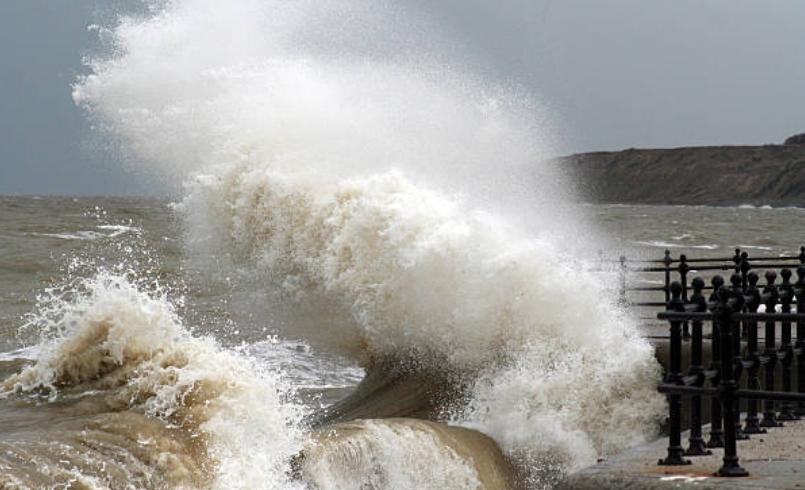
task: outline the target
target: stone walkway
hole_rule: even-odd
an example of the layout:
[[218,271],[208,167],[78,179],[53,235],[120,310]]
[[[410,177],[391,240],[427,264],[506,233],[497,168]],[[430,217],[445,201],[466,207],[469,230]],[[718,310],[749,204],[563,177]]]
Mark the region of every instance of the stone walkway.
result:
[[[566,490],[643,489],[669,489],[673,488],[692,489],[805,489],[805,421],[786,422],[786,427],[772,429],[766,434],[754,435],[750,440],[738,442],[738,455],[742,466],[749,471],[750,476],[742,478],[723,478],[713,475],[721,465],[722,450],[714,450],[714,455],[689,458],[693,465],[673,467],[657,465],[657,460],[665,456],[669,439],[664,438],[645,445],[633,448],[602,462],[569,476],[558,488]],[[687,432],[683,436],[683,446],[687,441]]]

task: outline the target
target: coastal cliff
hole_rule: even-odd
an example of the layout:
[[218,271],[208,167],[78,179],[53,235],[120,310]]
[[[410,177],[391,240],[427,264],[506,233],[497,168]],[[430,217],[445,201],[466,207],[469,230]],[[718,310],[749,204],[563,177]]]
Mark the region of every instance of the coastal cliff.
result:
[[805,144],[785,144],[781,145],[685,147],[668,149],[629,149],[621,151],[584,153],[558,158],[557,163],[569,171],[580,185],[580,193],[583,201],[599,203],[721,205],[739,205],[743,204],[805,207]]

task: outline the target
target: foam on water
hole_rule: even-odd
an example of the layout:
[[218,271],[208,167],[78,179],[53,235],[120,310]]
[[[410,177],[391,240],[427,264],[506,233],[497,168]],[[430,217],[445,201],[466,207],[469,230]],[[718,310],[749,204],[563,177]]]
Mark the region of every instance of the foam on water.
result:
[[701,244],[701,245],[682,243],[673,243],[665,241],[653,240],[655,241],[632,241],[633,244],[659,248],[683,248],[707,250],[716,250],[721,247],[716,244]]
[[28,346],[30,347],[25,347],[6,352],[0,353],[0,361],[35,360],[38,353],[38,346]]
[[593,461],[596,456],[640,442],[653,429],[664,404],[653,389],[658,372],[651,347],[639,337],[631,321],[613,306],[597,278],[553,243],[537,237],[525,238],[493,216],[467,209],[462,203],[414,185],[396,173],[343,181],[325,188],[313,187],[259,165],[250,169],[241,167],[213,178],[198,180],[181,208],[192,211],[192,218],[216,229],[220,244],[247,262],[270,271],[295,298],[313,291],[335,297],[352,314],[360,335],[354,341],[367,347],[374,356],[412,356],[426,369],[431,362],[444,368],[482,373],[475,384],[469,406],[453,419],[490,435],[529,465],[543,465],[548,454],[563,471]]
[[412,489],[431,488],[463,490],[474,490],[482,488],[477,469],[473,465],[471,458],[463,456],[439,439],[439,434],[422,422],[394,423],[390,421],[369,421],[351,425],[357,434],[345,437],[341,434],[325,436],[306,453],[306,460],[302,470],[304,478],[315,483],[317,487],[335,490],[361,488],[384,489]]
[[101,231],[89,230],[84,230],[66,233],[31,233],[32,236],[41,236],[61,239],[66,240],[94,240],[116,238],[127,233],[132,233],[137,234],[141,231],[135,227],[123,225],[100,225],[96,228]]
[[[77,406],[74,416],[80,417],[88,412],[109,415],[124,409],[168,424],[153,437],[168,438],[163,444],[139,440],[148,432],[146,422],[130,418],[120,431],[131,430],[130,437],[138,441],[129,456],[121,458],[123,462],[152,445],[155,452],[144,458],[144,466],[153,466],[140,481],[130,474],[127,484],[152,486],[155,480],[181,486],[199,483],[190,468],[199,466],[209,473],[208,485],[220,488],[287,488],[290,484],[287,474],[287,462],[305,440],[297,426],[304,410],[291,401],[290,389],[279,374],[265,369],[247,356],[221,349],[213,339],[191,336],[178,319],[169,301],[159,292],[145,293],[123,276],[102,272],[96,277],[74,285],[68,298],[58,295],[44,298],[29,326],[41,332],[44,338],[35,351],[33,363],[2,383],[4,397],[24,395],[43,396],[52,403],[62,400],[101,398]],[[101,488],[121,484],[108,480],[115,473],[97,470],[88,462],[86,466],[74,465],[71,470],[91,487]],[[188,449],[171,453],[163,446],[183,437],[196,441],[196,452]],[[103,440],[90,440],[85,444],[103,454]],[[54,470],[42,472],[55,478],[53,471],[64,471],[57,456]],[[110,448],[111,464],[122,457]],[[170,426],[180,429],[179,435],[171,435]],[[69,451],[61,457],[69,462]],[[60,443],[55,432],[49,436]],[[3,476],[14,477],[14,470]]]
[[[519,92],[492,84],[447,62],[437,47],[443,37],[430,34],[433,24],[402,8],[383,3],[178,0],[155,6],[150,16],[123,18],[115,28],[99,30],[112,48],[112,54],[89,59],[90,73],[75,86],[74,97],[98,127],[117,139],[131,160],[186,187],[178,208],[185,217],[189,250],[201,250],[265,277],[265,292],[280,290],[287,301],[289,331],[305,332],[292,311],[310,297],[324,298],[323,322],[315,327],[355,346],[360,361],[390,356],[411,360],[422,369],[439,368],[456,373],[469,387],[466,403],[445,408],[453,423],[473,427],[493,437],[537,484],[651,435],[664,404],[653,388],[659,373],[650,348],[573,250],[595,239],[569,209],[566,178],[548,165],[537,165],[550,134],[539,106]],[[393,468],[402,454],[420,454],[426,441],[377,429],[370,438],[384,467]],[[239,454],[218,454],[221,467],[239,466]],[[440,462],[446,475],[456,468],[446,452]],[[296,441],[294,428],[279,440]],[[382,442],[391,436],[405,443]]]

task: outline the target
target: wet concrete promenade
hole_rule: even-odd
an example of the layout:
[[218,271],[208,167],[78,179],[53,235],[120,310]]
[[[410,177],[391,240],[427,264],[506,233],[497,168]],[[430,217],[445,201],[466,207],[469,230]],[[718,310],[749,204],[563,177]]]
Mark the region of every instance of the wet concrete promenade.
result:
[[[712,455],[689,458],[693,464],[686,466],[671,467],[658,465],[656,461],[665,455],[668,439],[662,438],[651,443],[633,448],[570,476],[558,487],[563,490],[646,489],[772,489],[805,489],[805,421],[786,422],[786,427],[772,429],[766,434],[754,435],[750,440],[738,442],[738,453],[741,465],[749,471],[750,476],[742,478],[723,478],[714,475],[720,466],[723,452],[717,448]],[[687,433],[683,433],[683,445],[687,440]],[[706,427],[705,434],[710,431]]]

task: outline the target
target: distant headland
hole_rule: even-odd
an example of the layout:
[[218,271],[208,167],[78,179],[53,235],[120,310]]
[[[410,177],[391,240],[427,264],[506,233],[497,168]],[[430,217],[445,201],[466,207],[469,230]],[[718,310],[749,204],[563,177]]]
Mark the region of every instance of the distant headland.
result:
[[753,205],[790,206],[805,207],[805,133],[789,137],[784,143],[755,146],[712,146],[663,149],[628,149],[620,151],[582,153],[559,158],[557,162],[571,172],[580,184],[582,197],[585,201],[601,203],[665,204],[715,205],[724,206],[748,204]]

